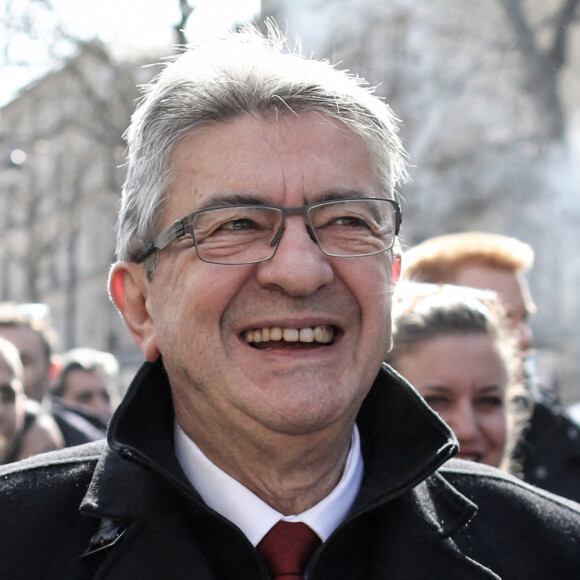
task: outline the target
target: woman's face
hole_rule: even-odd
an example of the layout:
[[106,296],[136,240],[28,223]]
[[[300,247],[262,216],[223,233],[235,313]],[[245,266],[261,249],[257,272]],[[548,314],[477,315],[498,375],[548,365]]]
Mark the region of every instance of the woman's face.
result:
[[459,442],[460,450],[457,457],[497,466],[501,464],[506,442],[506,412],[505,393],[508,379],[505,364],[495,343],[489,336],[481,334],[457,334],[442,336],[419,343],[414,350],[400,357],[395,365],[397,369],[419,392],[431,406],[453,430]]

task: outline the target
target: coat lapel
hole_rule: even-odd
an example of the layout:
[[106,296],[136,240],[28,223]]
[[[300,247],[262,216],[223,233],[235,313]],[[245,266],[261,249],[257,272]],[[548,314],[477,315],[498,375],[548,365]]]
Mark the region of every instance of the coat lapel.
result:
[[[462,553],[453,540],[475,514],[476,506],[435,473],[437,468],[456,452],[457,444],[451,432],[406,382],[387,368],[380,374],[357,419],[361,435],[365,472],[363,486],[349,519],[320,550],[312,571],[312,580],[316,579],[318,569],[324,578],[399,580],[445,578],[489,579],[498,577]],[[109,437],[110,450],[100,460],[81,508],[85,515],[101,518],[101,526],[87,547],[85,558],[97,572],[94,578],[191,578],[194,572],[196,580],[248,577],[254,579],[267,578],[266,571],[255,550],[235,526],[205,506],[184,475],[174,455],[172,435],[173,411],[166,377],[160,364],[147,368],[148,377],[137,391],[134,384],[112,422]],[[224,565],[226,552],[236,566]]]

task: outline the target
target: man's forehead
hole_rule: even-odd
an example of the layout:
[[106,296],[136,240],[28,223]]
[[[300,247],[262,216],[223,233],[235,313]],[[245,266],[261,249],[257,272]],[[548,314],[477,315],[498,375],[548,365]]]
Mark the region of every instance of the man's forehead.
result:
[[106,386],[108,382],[108,379],[105,373],[99,369],[93,369],[89,370],[80,368],[71,369],[67,374],[67,384],[82,387],[95,385],[99,387]]
[[22,352],[44,351],[42,339],[38,332],[32,328],[22,325],[16,325],[12,326],[0,326],[0,335],[9,340]]
[[299,116],[289,116],[278,119],[267,117],[241,117],[228,124],[215,123],[190,133],[175,147],[171,157],[172,181],[167,208],[172,215],[165,216],[166,225],[194,210],[220,205],[223,198],[258,196],[261,203],[277,201],[270,198],[282,191],[302,190],[312,195],[313,199],[305,199],[300,202],[321,201],[325,195],[334,198],[333,192],[350,190],[360,196],[378,196],[380,192],[379,172],[373,157],[363,139],[334,119],[310,112],[304,112]]

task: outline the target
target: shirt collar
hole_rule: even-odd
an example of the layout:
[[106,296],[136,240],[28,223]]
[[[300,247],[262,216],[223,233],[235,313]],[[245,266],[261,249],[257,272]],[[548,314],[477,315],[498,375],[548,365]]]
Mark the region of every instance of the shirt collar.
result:
[[363,478],[363,465],[358,428],[354,426],[349,453],[341,479],[335,488],[322,501],[300,514],[285,516],[278,512],[245,487],[214,464],[184,432],[175,420],[175,447],[176,455],[188,479],[207,505],[238,526],[255,547],[278,520],[306,523],[324,542],[346,517],[358,493]]

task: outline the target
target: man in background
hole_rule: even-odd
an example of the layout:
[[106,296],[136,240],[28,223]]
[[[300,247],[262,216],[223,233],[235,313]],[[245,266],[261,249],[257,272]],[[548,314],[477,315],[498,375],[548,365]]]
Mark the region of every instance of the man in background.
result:
[[0,304],[0,336],[14,345],[21,361],[20,370],[17,380],[22,383],[23,391],[22,396],[17,398],[17,406],[22,405],[23,414],[18,437],[5,457],[4,462],[10,462],[42,452],[61,448],[65,444],[62,432],[47,409],[46,390],[49,381],[50,363],[55,335],[46,320],[46,306],[41,304],[18,304],[10,302]]
[[29,399],[42,404],[48,392],[51,367],[51,358],[54,352],[57,338],[54,330],[50,324],[48,316],[48,307],[43,304],[21,304],[10,302],[0,304],[0,335],[9,340],[18,348],[21,356],[24,372],[24,381],[25,393]]
[[56,426],[49,415],[43,412],[31,413],[27,406],[28,400],[24,392],[23,381],[24,374],[19,351],[11,342],[0,336],[0,464],[11,463],[41,453],[58,449],[62,447],[62,437]]
[[58,357],[58,367],[51,392],[51,411],[69,442],[75,435],[68,430],[68,425],[77,423],[82,418],[84,430],[88,430],[87,422],[95,430],[94,439],[104,437],[113,412],[119,401],[118,387],[119,373],[119,365],[117,359],[111,353],[90,348],[75,348]]
[[533,342],[531,319],[536,310],[526,277],[534,261],[534,252],[530,246],[514,238],[497,234],[478,232],[462,232],[431,238],[407,250],[403,257],[402,280],[441,284],[453,284],[495,291],[503,302],[523,356],[524,366],[528,371],[526,382],[534,404],[532,417],[516,452],[522,463],[522,472],[524,481],[580,502],[580,429],[566,414],[552,394],[541,387],[534,372],[530,352]]
[[19,349],[24,373],[24,387],[27,398],[27,414],[32,415],[44,414],[42,423],[51,428],[47,434],[58,433],[62,442],[60,446],[70,446],[88,442],[103,437],[103,433],[92,426],[85,419],[67,414],[58,414],[58,410],[51,409],[49,386],[54,371],[53,358],[58,336],[50,323],[47,306],[43,304],[20,304],[11,302],[0,305],[0,335],[12,342]]

